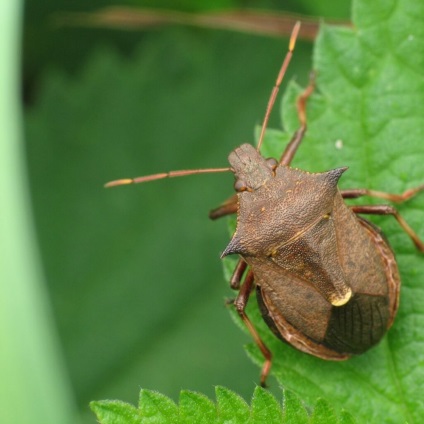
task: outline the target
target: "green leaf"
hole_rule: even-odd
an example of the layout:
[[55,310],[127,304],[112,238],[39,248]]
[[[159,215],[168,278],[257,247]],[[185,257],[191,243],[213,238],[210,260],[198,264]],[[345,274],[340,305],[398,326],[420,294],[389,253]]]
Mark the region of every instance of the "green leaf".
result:
[[208,424],[216,422],[217,413],[215,405],[206,396],[190,391],[181,391],[179,405],[179,419],[180,424],[189,424],[193,423],[204,424]]
[[248,424],[259,424],[263,423],[276,424],[282,424],[282,415],[281,408],[274,396],[268,391],[258,386],[255,390],[253,396],[251,404],[252,410],[251,414],[251,418]]
[[240,396],[233,392],[223,387],[219,386],[215,388],[216,392],[217,403],[218,417],[218,422],[221,424],[238,424],[245,423],[248,421],[250,414],[249,407],[246,403]]
[[133,424],[137,423],[190,424],[210,424],[214,423],[237,424],[260,424],[264,423],[271,424],[285,423],[289,424],[324,423],[328,424],[337,423],[355,424],[354,420],[347,412],[342,412],[339,421],[333,409],[324,399],[318,399],[310,417],[297,396],[288,391],[284,391],[284,407],[283,411],[276,399],[269,391],[259,387],[255,389],[250,406],[238,395],[232,391],[221,386],[216,388],[216,406],[204,395],[190,391],[180,391],[180,397],[179,408],[166,397],[158,393],[142,389],[140,393],[140,403],[138,409],[127,403],[116,401],[107,401],[91,402],[90,406],[101,424]]
[[157,392],[142,389],[140,392],[139,403],[139,409],[143,424],[147,424],[178,423],[178,407],[171,399]]
[[339,424],[356,424],[356,420],[355,419],[351,414],[346,411],[342,410],[340,414]]
[[140,424],[143,422],[139,411],[133,406],[127,403],[119,401],[114,401],[107,400],[103,401],[96,401],[90,402],[90,407],[97,417],[99,421],[103,424]]
[[307,412],[299,398],[292,392],[288,390],[284,390],[283,413],[283,422],[286,424],[296,423],[301,424],[305,424],[309,423],[309,417]]
[[[314,49],[314,66],[317,76],[317,88],[308,105],[308,132],[292,165],[310,171],[323,171],[342,166],[350,166],[341,180],[341,188],[368,188],[388,192],[399,193],[423,183],[424,131],[424,80],[422,76],[424,49],[424,33],[421,23],[424,18],[424,4],[411,0],[370,2],[363,0],[353,2],[354,28],[350,29],[323,25]],[[402,280],[400,308],[393,327],[379,345],[362,355],[341,363],[326,362],[295,351],[270,335],[257,315],[252,315],[266,342],[275,356],[273,371],[282,385],[294,391],[309,404],[320,395],[330,400],[338,411],[343,407],[356,412],[361,422],[419,423],[424,413],[421,390],[424,384],[424,264],[423,255],[416,250],[408,237],[392,217],[370,217],[386,234],[396,254]],[[292,83],[283,101],[283,119],[285,132],[270,131],[264,144],[265,155],[278,156],[298,124],[294,100],[303,89]],[[395,206],[423,240],[424,195],[420,194],[407,202]],[[247,350],[259,365],[264,360],[254,345]],[[380,200],[359,198],[358,203],[385,203]]]
[[310,422],[312,424],[338,424],[338,420],[336,416],[333,408],[323,399],[319,399],[316,404]]

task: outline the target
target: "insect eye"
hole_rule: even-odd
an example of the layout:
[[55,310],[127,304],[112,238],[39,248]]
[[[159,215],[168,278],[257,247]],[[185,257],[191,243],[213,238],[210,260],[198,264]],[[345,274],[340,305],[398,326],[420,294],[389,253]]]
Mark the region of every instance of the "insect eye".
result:
[[245,182],[245,181],[239,179],[237,180],[236,180],[234,184],[234,188],[236,192],[242,192],[247,190],[248,188],[246,183]]
[[275,170],[278,165],[278,163],[276,159],[274,158],[267,158],[266,161],[268,167],[273,171]]

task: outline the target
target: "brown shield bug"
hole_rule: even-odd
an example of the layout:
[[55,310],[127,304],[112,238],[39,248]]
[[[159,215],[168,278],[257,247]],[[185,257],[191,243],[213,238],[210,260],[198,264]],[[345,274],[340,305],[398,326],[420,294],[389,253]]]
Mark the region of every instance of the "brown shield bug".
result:
[[424,189],[424,185],[406,191],[400,195],[365,189],[339,190],[337,184],[346,167],[319,173],[311,173],[289,167],[306,131],[306,102],[314,89],[314,77],[297,102],[300,127],[286,147],[279,160],[263,158],[259,152],[272,108],[282,80],[292,55],[300,24],[293,28],[287,55],[284,60],[268,103],[257,148],[245,143],[229,154],[230,168],[221,168],[175,171],[134,178],[108,182],[108,187],[193,174],[230,171],[234,173],[236,194],[210,213],[212,220],[237,212],[237,229],[221,257],[236,253],[240,258],[230,282],[232,288],[238,290],[234,305],[265,358],[260,381],[264,385],[271,366],[272,355],[246,314],[245,309],[252,290],[256,287],[258,303],[264,320],[277,336],[299,350],[327,360],[343,360],[367,350],[378,343],[392,324],[398,308],[400,284],[399,272],[394,254],[381,230],[357,214],[393,215],[420,251],[424,252],[424,244],[394,208],[388,205],[348,206],[343,199],[371,196],[395,202],[406,201]]

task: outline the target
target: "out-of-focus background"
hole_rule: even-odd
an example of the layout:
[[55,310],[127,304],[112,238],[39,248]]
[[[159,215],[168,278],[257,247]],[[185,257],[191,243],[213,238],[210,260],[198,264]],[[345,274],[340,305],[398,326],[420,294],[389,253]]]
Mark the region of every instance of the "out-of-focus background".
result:
[[[47,331],[57,331],[59,349],[75,403],[86,423],[95,423],[95,418],[88,408],[89,400],[115,398],[136,403],[140,387],[157,390],[177,400],[181,388],[200,391],[212,397],[215,385],[223,385],[249,398],[258,379],[259,371],[246,356],[242,346],[250,340],[232,321],[223,300],[233,295],[224,280],[219,256],[229,239],[226,221],[211,222],[207,212],[232,194],[233,179],[231,174],[202,175],[105,190],[102,185],[109,180],[177,169],[227,166],[227,155],[238,144],[253,141],[254,126],[261,122],[271,88],[287,48],[288,38],[168,24],[136,31],[65,25],[64,12],[91,12],[112,5],[167,9],[195,12],[250,8],[307,15],[320,19],[349,19],[350,1],[254,1],[228,0],[198,2],[194,0],[172,1],[53,0],[27,0],[23,9],[22,92],[24,112],[24,143],[31,198],[31,206],[53,324]],[[312,43],[300,38],[286,80],[295,78],[302,84],[306,84],[311,64]],[[270,125],[280,126],[278,101]],[[25,351],[20,359],[31,361],[31,351]]]

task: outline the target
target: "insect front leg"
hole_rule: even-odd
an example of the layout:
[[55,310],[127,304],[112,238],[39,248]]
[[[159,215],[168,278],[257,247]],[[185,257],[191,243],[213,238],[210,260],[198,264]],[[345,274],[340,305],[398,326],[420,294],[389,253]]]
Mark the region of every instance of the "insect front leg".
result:
[[250,320],[245,311],[248,301],[254,285],[254,277],[253,272],[249,270],[241,287],[237,297],[234,302],[234,305],[237,311],[264,357],[264,362],[261,373],[260,380],[261,387],[266,387],[266,380],[271,368],[272,362],[272,354],[260,337],[256,329]]
[[237,198],[237,194],[235,194],[229,198],[221,205],[214,209],[210,211],[209,216],[209,218],[213,220],[229,215],[236,213],[237,213],[237,204],[238,200]]

